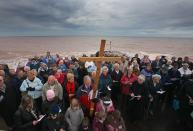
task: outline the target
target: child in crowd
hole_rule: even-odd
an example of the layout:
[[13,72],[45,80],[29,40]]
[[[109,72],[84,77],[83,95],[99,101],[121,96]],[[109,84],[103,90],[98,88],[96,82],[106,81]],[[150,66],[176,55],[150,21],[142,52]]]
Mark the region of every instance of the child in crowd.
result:
[[71,102],[70,106],[67,110],[65,114],[65,118],[68,125],[68,130],[71,131],[78,131],[84,118],[84,115],[82,109],[80,107],[79,102],[77,98],[73,97],[71,100]]

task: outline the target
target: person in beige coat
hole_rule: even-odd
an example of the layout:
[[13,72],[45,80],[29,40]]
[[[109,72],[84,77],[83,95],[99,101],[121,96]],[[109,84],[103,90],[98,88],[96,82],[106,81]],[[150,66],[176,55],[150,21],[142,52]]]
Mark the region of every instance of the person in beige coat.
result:
[[53,75],[52,75],[48,77],[48,81],[43,85],[42,98],[44,102],[46,99],[46,94],[47,90],[51,90],[50,89],[54,91],[56,98],[57,96],[59,100],[62,100],[63,98],[63,89],[61,85]]

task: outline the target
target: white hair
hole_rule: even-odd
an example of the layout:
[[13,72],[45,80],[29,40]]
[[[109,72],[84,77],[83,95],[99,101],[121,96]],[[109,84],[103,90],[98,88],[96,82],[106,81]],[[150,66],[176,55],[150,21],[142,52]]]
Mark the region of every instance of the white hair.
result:
[[28,70],[26,71],[31,70],[29,66],[25,66],[24,69],[24,71]]
[[145,76],[141,74],[138,76],[138,79],[143,80],[145,83]]
[[88,80],[91,81],[91,77],[89,75],[85,75],[84,77],[84,81]]
[[119,63],[115,63],[114,66],[114,67],[118,66],[119,68]]
[[105,69],[106,70],[108,71],[108,67],[107,66],[103,66],[102,69],[102,73]]
[[158,78],[160,81],[161,77],[161,76],[157,74],[153,74],[155,75],[152,75],[152,80],[154,78]]
[[58,68],[57,73],[62,73],[62,71],[63,70],[59,69]]

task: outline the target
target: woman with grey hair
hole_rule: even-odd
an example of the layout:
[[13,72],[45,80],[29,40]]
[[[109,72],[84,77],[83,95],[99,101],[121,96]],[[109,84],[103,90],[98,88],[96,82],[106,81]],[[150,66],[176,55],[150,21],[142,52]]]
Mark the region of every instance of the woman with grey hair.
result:
[[80,103],[81,106],[83,110],[86,115],[89,115],[90,107],[90,103],[89,94],[92,89],[92,83],[91,79],[89,75],[85,75],[83,80],[83,82],[84,80],[83,85],[81,85],[78,89],[76,93],[76,97],[79,99]]
[[113,82],[112,85],[112,99],[115,105],[119,107],[120,107],[120,103],[119,103],[121,91],[121,81],[120,83],[123,74],[121,70],[120,72],[119,65],[120,64],[116,63],[114,64],[114,68],[111,74],[112,82]]
[[41,108],[42,100],[42,89],[43,85],[41,81],[37,76],[37,71],[34,69],[33,69],[29,71],[28,70],[27,77],[23,82],[20,87],[20,91],[22,92],[22,95],[26,95],[27,94],[33,98],[40,112]]
[[125,114],[127,113],[126,111],[126,107],[128,99],[132,98],[131,97],[130,94],[132,93],[131,91],[131,87],[133,83],[137,80],[137,76],[133,73],[133,68],[127,68],[129,69],[125,69],[124,75],[122,76],[121,81],[121,110],[124,114],[123,114],[123,116],[125,116],[124,113]]
[[143,118],[144,114],[144,105],[146,101],[148,94],[147,86],[145,82],[145,76],[143,75],[139,75],[137,81],[134,82],[131,87],[131,95],[130,93],[131,98],[129,100],[129,106],[130,104],[129,109],[130,121],[133,122],[137,122]]
[[103,66],[102,69],[102,71],[99,82],[99,92],[101,92],[101,95],[106,96],[107,95],[111,95],[112,80],[111,77],[108,72],[108,67],[107,66]]
[[159,113],[162,106],[165,94],[165,91],[162,90],[164,90],[162,84],[160,80],[161,80],[161,76],[157,74],[153,75],[152,76],[152,80],[150,82],[148,88],[149,86],[149,92],[150,104],[149,102],[150,106],[150,111],[149,111],[151,115],[157,114]]

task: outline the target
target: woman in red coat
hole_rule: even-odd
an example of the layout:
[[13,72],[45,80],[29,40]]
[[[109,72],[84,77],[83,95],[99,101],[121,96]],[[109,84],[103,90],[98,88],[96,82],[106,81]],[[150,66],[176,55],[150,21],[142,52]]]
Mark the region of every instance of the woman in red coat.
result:
[[78,89],[76,93],[76,95],[79,100],[84,113],[86,116],[89,116],[90,106],[90,101],[91,103],[89,96],[89,94],[92,89],[92,82],[90,76],[86,75],[85,77],[84,75],[83,85],[81,85]]
[[78,86],[74,78],[74,74],[72,73],[67,73],[66,78],[67,78],[64,89],[64,100],[66,104],[66,106],[67,108],[70,104],[71,100],[75,95],[76,91],[78,88]]
[[[127,112],[126,111],[127,100],[129,99],[131,92],[130,88],[133,82],[135,82],[137,79],[137,77],[133,72],[132,68],[128,68],[130,69],[125,69],[124,75],[122,76],[121,81],[121,103],[122,101],[121,105],[122,113],[123,113]],[[122,115],[125,116],[124,114]]]
[[58,70],[54,75],[55,77],[62,86],[63,88],[64,86],[64,81],[66,76],[65,73],[62,72],[62,70]]

